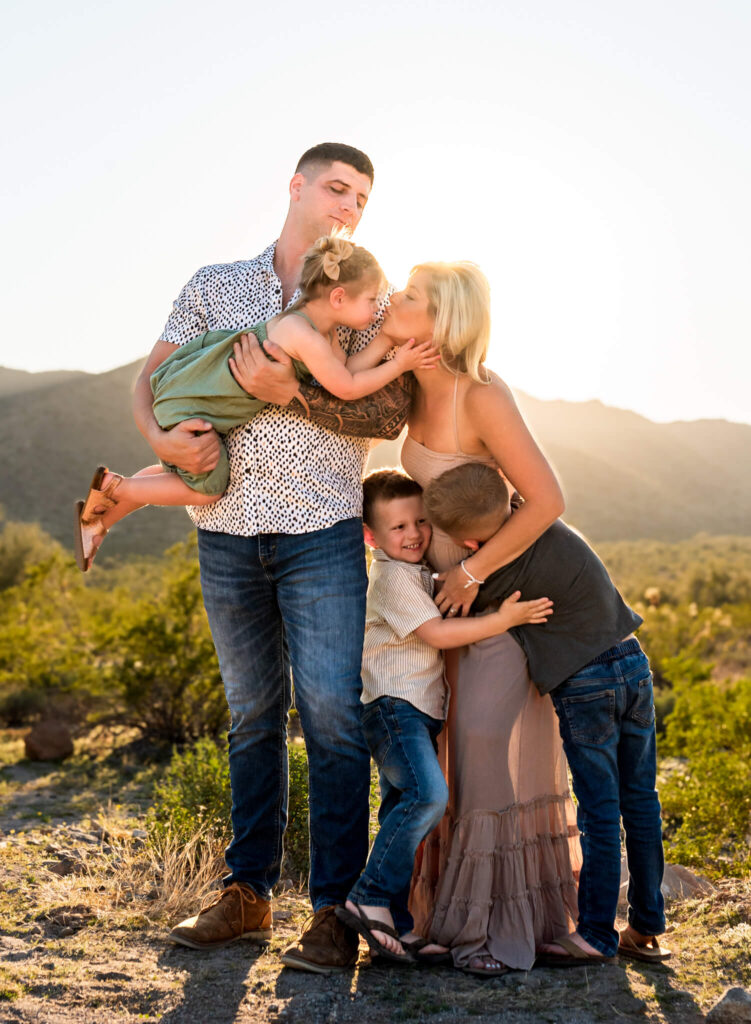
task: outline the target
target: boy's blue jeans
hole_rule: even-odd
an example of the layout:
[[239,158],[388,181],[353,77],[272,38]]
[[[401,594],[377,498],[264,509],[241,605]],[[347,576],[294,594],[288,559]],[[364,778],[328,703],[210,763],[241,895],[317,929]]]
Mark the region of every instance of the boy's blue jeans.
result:
[[349,899],[359,905],[390,907],[398,934],[410,931],[414,924],[407,905],[415,855],[420,843],[442,818],[448,799],[448,788],[437,760],[436,739],[444,723],[427,715],[405,700],[384,696],[362,707],[362,726],[365,738],[380,774],[381,803],[378,815],[380,829],[374,842],[364,871],[349,893]]
[[367,582],[361,520],[352,518],[325,529],[298,535],[268,534],[246,537],[198,530],[202,591],[231,714],[229,745],[233,838],[225,856],[230,872],[224,883],[245,882],[266,900],[280,873],[283,834],[287,823],[288,785],[286,730],[292,683],[308,752],[311,863],[309,888],[314,909],[343,902],[367,857],[369,806],[370,759],[360,726],[361,667]]
[[577,820],[581,835],[583,862],[579,883],[579,934],[606,957],[616,954],[619,936],[614,927],[620,884],[620,817],[625,830],[629,877],[628,896],[630,925],[643,935],[658,935],[665,931],[664,905],[660,888],[664,867],[660,807],[656,787],[656,749],[652,679],[647,659],[636,640],[628,639],[595,659],[551,692],[578,803]]

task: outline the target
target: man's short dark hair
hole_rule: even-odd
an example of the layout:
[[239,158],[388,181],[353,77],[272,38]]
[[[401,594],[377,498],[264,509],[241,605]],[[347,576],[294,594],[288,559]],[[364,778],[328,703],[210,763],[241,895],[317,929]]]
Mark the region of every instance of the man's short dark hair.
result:
[[301,157],[298,162],[295,173],[309,171],[314,165],[318,165],[322,168],[338,161],[347,164],[359,172],[367,176],[372,184],[374,179],[374,169],[371,161],[365,153],[355,148],[345,144],[326,142],[317,145],[307,150]]
[[363,520],[368,527],[373,527],[373,511],[377,501],[388,501],[422,494],[422,487],[414,480],[398,470],[390,469],[380,469],[370,473],[363,479]]

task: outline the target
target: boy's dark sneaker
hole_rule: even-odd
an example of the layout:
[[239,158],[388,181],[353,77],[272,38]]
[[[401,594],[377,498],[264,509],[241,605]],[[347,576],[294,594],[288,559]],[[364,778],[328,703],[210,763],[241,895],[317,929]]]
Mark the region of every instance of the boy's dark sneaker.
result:
[[335,914],[336,907],[332,905],[315,912],[312,917],[308,919],[298,940],[286,949],[281,958],[281,962],[288,967],[323,974],[346,970],[356,964],[358,957],[359,938],[357,934],[338,920]]
[[208,949],[221,947],[239,939],[270,939],[272,934],[272,915],[270,902],[259,897],[250,886],[242,883],[233,883],[214,896],[196,916],[186,919],[172,929],[168,936],[170,941],[195,949]]

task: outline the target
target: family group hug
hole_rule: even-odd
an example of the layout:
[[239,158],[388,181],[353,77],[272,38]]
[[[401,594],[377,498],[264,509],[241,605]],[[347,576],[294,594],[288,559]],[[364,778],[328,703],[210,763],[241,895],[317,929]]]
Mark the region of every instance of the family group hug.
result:
[[[490,286],[472,262],[417,264],[402,291],[391,289],[373,255],[351,241],[374,182],[368,156],[345,144],[323,143],[303,154],[289,185],[289,210],[278,239],[254,259],[202,267],[183,288],[136,384],[135,421],[161,462],[126,478],[101,466],[75,512],[76,558],[86,572],[113,523],[146,505],[186,505],[198,529],[201,586],[231,715],[228,747],[233,829],[223,887],[197,914],[172,928],[170,940],[199,951],[272,934],[272,892],[280,877],[288,801],[287,720],[293,694],[309,758],[311,919],[280,959],[287,967],[322,973],[353,968],[362,936],[381,965],[448,965],[485,977],[539,966],[585,966],[623,956],[658,962],[671,955],[657,940],[664,931],[662,829],[656,783],[654,704],[649,664],[632,632],[641,624],[586,541],[561,521],[564,505],[559,485],[502,380],[484,367],[490,336]],[[407,425],[400,468],[362,473],[372,438],[394,438]],[[380,771],[379,831],[369,851],[370,758]],[[617,932],[622,826],[628,863],[628,925]]]

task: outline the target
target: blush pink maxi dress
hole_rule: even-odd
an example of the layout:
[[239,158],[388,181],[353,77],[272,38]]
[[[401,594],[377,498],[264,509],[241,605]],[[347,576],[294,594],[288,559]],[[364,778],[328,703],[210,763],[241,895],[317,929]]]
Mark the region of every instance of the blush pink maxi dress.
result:
[[[576,879],[582,860],[557,719],[550,697],[541,697],[530,681],[524,652],[508,633],[447,654],[447,676],[451,690],[448,721],[439,741],[439,754],[451,794],[444,819],[418,852],[410,903],[417,932],[451,948],[456,967],[466,966],[474,955],[488,954],[513,969],[530,970],[539,945],[574,930],[578,912]],[[402,467],[424,487],[443,471],[469,461],[483,461],[497,469],[493,461],[462,453],[458,443],[454,394],[456,453],[436,452],[407,437],[402,448]],[[454,544],[447,535],[435,528],[427,559],[439,572],[450,568],[471,552]],[[545,595],[529,594],[527,600]]]

